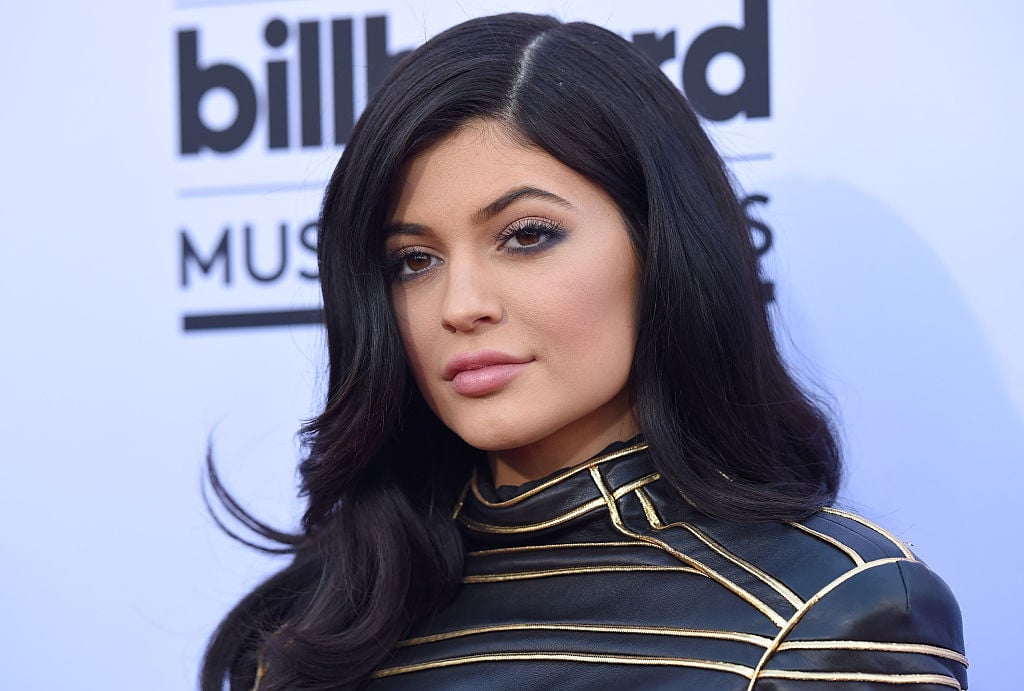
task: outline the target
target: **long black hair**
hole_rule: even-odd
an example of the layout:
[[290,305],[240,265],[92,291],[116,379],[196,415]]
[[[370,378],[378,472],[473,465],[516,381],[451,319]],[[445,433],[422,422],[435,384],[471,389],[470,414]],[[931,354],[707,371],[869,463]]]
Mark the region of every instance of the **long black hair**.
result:
[[499,121],[526,144],[539,147],[603,188],[622,210],[638,257],[640,281],[637,343],[629,385],[639,424],[657,469],[700,511],[733,520],[795,519],[834,500],[840,476],[839,452],[828,420],[788,374],[774,342],[746,219],[723,163],[682,95],[650,60],[629,42],[599,27],[520,13],[473,19],[439,34],[404,59],[379,88],[355,127],[328,186],[322,207],[318,251],[330,368],[324,411],[303,428],[307,454],[299,469],[307,505],[299,535],[281,535],[252,519],[222,490],[210,466],[214,489],[234,516],[294,554],[292,563],[253,591],[225,618],[209,643],[202,674],[203,691],[250,689],[259,669],[260,691],[359,687],[415,622],[449,601],[461,578],[463,547],[450,512],[470,468],[481,456],[437,421],[410,377],[391,307],[382,236],[400,169],[409,159],[473,118]]

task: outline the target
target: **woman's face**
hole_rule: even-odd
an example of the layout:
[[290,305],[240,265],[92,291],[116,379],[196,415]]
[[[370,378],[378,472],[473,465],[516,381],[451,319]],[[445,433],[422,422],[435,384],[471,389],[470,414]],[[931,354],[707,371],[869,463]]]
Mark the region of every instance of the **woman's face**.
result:
[[422,395],[439,418],[470,445],[488,451],[497,484],[517,484],[583,460],[613,441],[635,436],[637,428],[626,387],[634,350],[636,329],[637,273],[633,249],[621,212],[603,190],[541,150],[518,144],[500,124],[474,120],[411,160],[404,169],[386,240],[386,253],[392,272],[392,302],[408,359]]

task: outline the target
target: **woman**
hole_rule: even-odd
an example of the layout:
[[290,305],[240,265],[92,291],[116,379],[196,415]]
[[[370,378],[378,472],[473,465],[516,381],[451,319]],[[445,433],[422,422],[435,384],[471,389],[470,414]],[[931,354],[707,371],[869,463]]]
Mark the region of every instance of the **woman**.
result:
[[723,165],[679,91],[631,44],[595,26],[517,14],[472,20],[436,36],[403,61],[368,104],[329,183],[322,211],[319,257],[331,367],[324,412],[305,427],[309,453],[300,468],[308,504],[299,536],[278,534],[248,517],[215,486],[236,515],[295,554],[293,563],[252,592],[228,615],[210,642],[203,673],[203,689],[241,689],[438,688],[576,688],[811,689],[833,681],[843,688],[966,688],[960,615],[949,590],[902,543],[857,517],[831,509],[840,476],[839,454],[829,423],[788,374],[774,345],[746,223]]

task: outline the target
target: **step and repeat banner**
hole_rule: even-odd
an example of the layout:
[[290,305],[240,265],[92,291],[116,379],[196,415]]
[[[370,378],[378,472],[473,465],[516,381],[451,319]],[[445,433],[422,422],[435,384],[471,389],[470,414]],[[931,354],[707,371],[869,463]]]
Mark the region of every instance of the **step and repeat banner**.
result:
[[396,58],[428,37],[468,17],[508,10],[535,11],[599,23],[645,48],[700,112],[741,186],[785,354],[802,377],[827,392],[842,430],[849,472],[842,503],[890,528],[945,577],[963,605],[973,688],[1002,688],[1016,648],[1010,626],[1024,617],[1015,577],[1022,564],[1016,530],[1024,472],[1024,239],[1020,219],[1024,58],[1016,48],[1024,7],[1014,2],[723,0],[552,2],[257,0],[107,0],[89,3],[25,3],[9,10],[0,55],[4,144],[0,290],[4,314],[0,431],[2,686],[13,689],[192,689],[205,640],[227,608],[282,563],[236,544],[219,531],[203,504],[202,475],[208,441],[226,485],[257,515],[280,527],[293,528],[302,509],[296,497],[297,428],[321,401],[325,368],[315,253],[319,197],[357,116]]

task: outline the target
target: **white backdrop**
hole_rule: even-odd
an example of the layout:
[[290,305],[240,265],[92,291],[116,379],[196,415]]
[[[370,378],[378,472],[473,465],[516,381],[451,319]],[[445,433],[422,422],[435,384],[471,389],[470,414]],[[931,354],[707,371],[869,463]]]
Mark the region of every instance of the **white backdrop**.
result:
[[[237,546],[217,531],[201,504],[200,485],[204,447],[211,433],[224,480],[257,514],[288,528],[296,522],[294,431],[320,400],[322,339],[313,325],[238,328],[238,320],[299,321],[317,305],[311,230],[321,188],[339,153],[349,107],[362,108],[370,69],[467,16],[518,8],[595,21],[622,34],[667,34],[665,72],[679,84],[684,57],[699,35],[713,26],[739,26],[768,39],[767,114],[742,114],[710,127],[747,193],[767,198],[755,206],[772,237],[762,261],[775,287],[780,328],[792,361],[835,397],[850,463],[844,503],[893,529],[947,579],[963,606],[973,689],[1007,688],[1021,618],[1019,513],[1024,459],[1024,239],[1020,219],[1024,58],[1017,47],[1024,6],[1014,2],[843,0],[737,0],[550,2],[255,0],[98,1],[86,3],[21,3],[7,10],[0,50],[0,130],[3,134],[0,297],[3,316],[0,435],[0,658],[4,689],[192,689],[204,640],[230,605],[280,563]],[[188,151],[181,110],[189,122],[238,133],[232,152]],[[710,62],[706,81],[721,94],[743,85],[743,63],[725,53]],[[203,80],[235,83],[242,100],[221,88],[202,93]],[[767,23],[751,19],[767,3]]]

